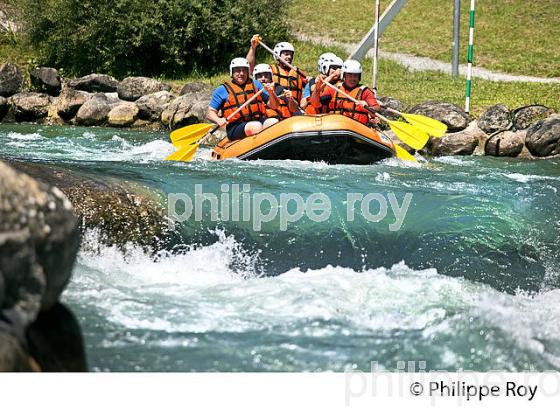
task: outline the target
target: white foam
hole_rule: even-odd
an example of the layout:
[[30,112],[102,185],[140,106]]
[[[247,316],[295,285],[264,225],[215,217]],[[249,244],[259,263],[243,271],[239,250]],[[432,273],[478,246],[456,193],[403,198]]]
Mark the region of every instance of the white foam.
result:
[[545,180],[560,180],[560,178],[548,176],[536,175],[529,175],[517,173],[505,174],[507,173],[501,173],[499,174],[507,178],[523,183],[528,183],[532,181]]
[[7,135],[8,138],[15,140],[22,140],[27,141],[36,140],[44,138],[41,134],[38,133],[24,134],[16,132],[9,132]]

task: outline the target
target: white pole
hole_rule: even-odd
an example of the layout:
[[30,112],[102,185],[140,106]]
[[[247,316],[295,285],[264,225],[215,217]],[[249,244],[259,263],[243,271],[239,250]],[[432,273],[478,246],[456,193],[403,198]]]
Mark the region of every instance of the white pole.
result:
[[470,9],[470,25],[469,34],[468,59],[467,83],[466,90],[465,111],[468,115],[470,111],[471,88],[472,82],[472,74],[473,52],[474,26],[475,10],[475,0],[471,0]]
[[373,90],[375,95],[377,96],[377,86],[378,70],[379,48],[379,29],[380,7],[380,0],[376,0],[376,17],[374,37],[374,48],[373,71]]

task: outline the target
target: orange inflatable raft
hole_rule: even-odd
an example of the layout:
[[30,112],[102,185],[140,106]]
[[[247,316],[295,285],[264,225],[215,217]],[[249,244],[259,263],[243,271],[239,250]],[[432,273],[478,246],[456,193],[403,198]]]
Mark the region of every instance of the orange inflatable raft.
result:
[[362,165],[374,163],[383,159],[395,156],[395,147],[391,140],[373,129],[369,128],[358,122],[342,115],[306,115],[304,116],[295,116],[280,122],[256,135],[239,140],[231,141],[226,137],[219,142],[213,150],[212,157],[218,160],[233,158],[248,160],[262,159],[267,160],[290,160],[323,161],[332,164],[357,164]]

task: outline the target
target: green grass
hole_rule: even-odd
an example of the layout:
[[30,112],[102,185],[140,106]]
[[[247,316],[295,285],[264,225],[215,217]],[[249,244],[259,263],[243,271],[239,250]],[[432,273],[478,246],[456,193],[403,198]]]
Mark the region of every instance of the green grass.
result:
[[[560,77],[560,3],[556,0],[526,1],[522,0],[477,1],[475,24],[475,43],[474,62],[476,66],[507,73],[548,77]],[[384,50],[434,58],[443,61],[452,61],[453,0],[410,0],[381,37],[380,48]],[[357,43],[373,25],[375,1],[371,0],[312,0],[304,2],[293,0],[289,13],[292,28],[297,32],[342,42]],[[461,23],[460,56],[462,64],[466,62],[469,24],[469,2],[461,0]],[[390,3],[382,0],[382,10]]]

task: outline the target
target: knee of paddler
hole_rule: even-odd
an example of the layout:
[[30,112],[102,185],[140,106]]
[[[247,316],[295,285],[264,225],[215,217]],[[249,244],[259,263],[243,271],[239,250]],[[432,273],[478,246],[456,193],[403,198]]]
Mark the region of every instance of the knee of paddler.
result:
[[249,136],[254,135],[258,133],[263,129],[263,125],[260,122],[256,121],[250,121],[252,122],[248,122],[245,126],[245,132],[246,136]]

